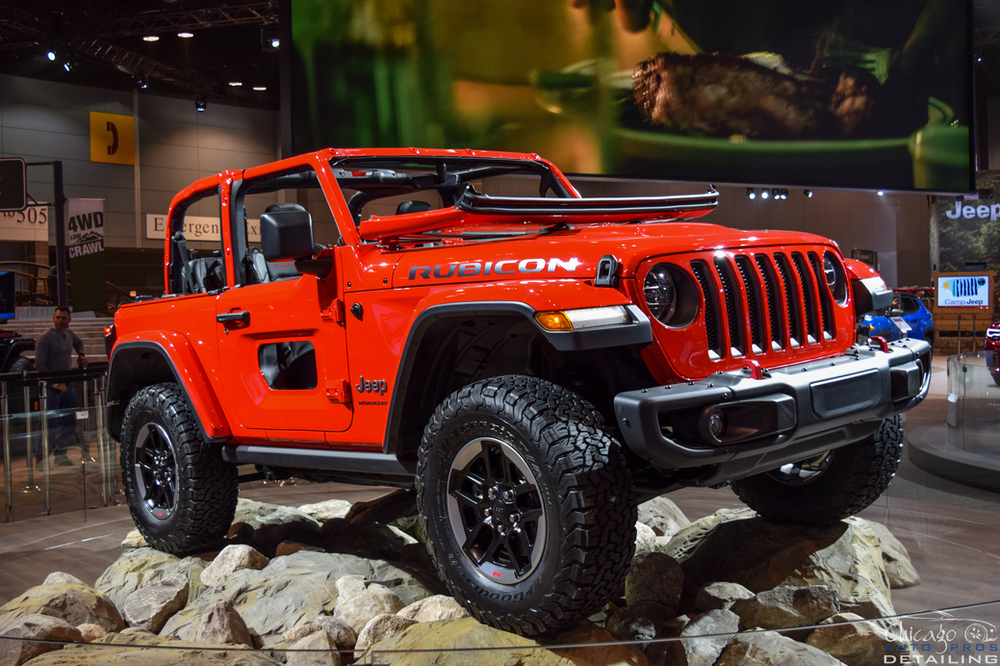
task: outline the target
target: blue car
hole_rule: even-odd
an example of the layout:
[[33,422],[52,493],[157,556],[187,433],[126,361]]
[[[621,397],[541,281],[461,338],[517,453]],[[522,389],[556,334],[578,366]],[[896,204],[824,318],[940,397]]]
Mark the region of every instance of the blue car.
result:
[[858,324],[858,342],[866,342],[869,336],[878,336],[890,340],[905,338],[923,339],[933,347],[936,335],[932,315],[920,300],[910,293],[895,291],[891,306],[865,314]]

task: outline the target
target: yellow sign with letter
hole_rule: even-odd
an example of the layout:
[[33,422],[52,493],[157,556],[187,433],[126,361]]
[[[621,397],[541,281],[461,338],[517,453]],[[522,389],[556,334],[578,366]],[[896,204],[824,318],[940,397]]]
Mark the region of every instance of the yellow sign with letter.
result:
[[131,165],[135,164],[134,129],[134,118],[126,115],[90,112],[90,128],[91,162]]

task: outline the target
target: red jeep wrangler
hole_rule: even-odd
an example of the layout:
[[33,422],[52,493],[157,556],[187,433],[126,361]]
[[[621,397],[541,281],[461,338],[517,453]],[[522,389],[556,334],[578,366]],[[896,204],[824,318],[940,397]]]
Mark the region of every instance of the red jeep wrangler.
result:
[[[228,171],[197,182],[173,199],[164,256],[165,296],[119,308],[110,338],[108,429],[119,442],[125,489],[134,520],[149,544],[172,553],[213,546],[228,531],[237,501],[238,465],[253,465],[264,475],[416,488],[428,549],[454,596],[484,623],[531,635],[589,616],[620,591],[634,548],[637,502],[683,487],[727,485],[758,513],[782,522],[825,523],[859,512],[885,490],[899,462],[902,438],[900,413],[919,403],[928,391],[930,347],[922,341],[854,343],[858,314],[887,305],[893,295],[866,265],[844,258],[832,240],[784,231],[745,232],[692,221],[715,208],[718,193],[645,198],[582,198],[562,172],[536,155],[464,150],[327,150],[243,171]],[[216,247],[187,247],[213,225],[184,219],[197,214],[221,218]]]

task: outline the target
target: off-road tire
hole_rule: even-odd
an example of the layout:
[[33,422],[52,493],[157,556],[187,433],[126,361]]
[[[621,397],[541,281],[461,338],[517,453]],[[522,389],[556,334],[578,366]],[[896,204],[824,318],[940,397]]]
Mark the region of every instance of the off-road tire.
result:
[[14,360],[7,372],[14,373],[21,373],[25,371],[30,371],[34,369],[34,365],[33,360],[27,357],[22,356]]
[[166,383],[143,388],[133,396],[124,415],[121,440],[122,478],[128,505],[137,528],[150,546],[169,553],[184,553],[213,546],[226,534],[232,523],[237,502],[238,478],[236,466],[222,460],[219,445],[206,442],[201,435],[192,409],[183,390],[178,384]]
[[875,433],[862,440],[830,451],[817,473],[811,478],[792,483],[777,470],[731,482],[732,488],[744,503],[762,516],[776,521],[808,525],[822,525],[854,515],[870,505],[885,491],[894,476],[900,462],[903,445],[902,417],[897,415],[883,421]]
[[426,427],[420,447],[416,482],[418,507],[428,549],[443,581],[477,620],[501,629],[530,636],[556,629],[592,615],[620,591],[634,553],[637,512],[630,473],[620,447],[606,429],[602,415],[580,396],[539,378],[510,375],[475,382],[451,395],[437,408]]

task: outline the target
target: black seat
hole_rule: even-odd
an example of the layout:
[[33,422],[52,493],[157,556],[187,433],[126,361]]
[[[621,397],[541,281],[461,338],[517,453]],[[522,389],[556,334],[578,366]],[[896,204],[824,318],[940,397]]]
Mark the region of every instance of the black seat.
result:
[[395,214],[399,215],[430,211],[432,208],[431,204],[427,202],[418,200],[407,200],[400,203],[397,207]]

